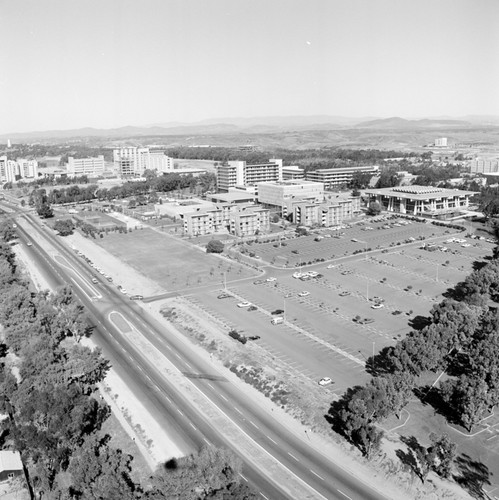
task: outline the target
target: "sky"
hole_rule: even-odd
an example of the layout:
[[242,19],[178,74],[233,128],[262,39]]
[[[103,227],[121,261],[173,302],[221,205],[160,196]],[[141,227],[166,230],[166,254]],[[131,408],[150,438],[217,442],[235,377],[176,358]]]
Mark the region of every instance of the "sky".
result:
[[86,127],[109,128],[131,125],[141,126],[229,117],[334,115],[352,117],[400,117],[413,118],[478,114],[499,115],[499,0],[0,0],[0,134],[44,130],[57,130]]

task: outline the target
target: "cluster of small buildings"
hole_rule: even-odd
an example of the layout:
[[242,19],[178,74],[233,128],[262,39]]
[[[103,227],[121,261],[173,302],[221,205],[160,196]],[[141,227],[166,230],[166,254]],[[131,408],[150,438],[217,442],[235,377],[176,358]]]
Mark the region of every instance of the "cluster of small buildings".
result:
[[0,156],[0,183],[15,182],[27,179],[36,179],[38,176],[38,162],[35,160],[22,159],[12,160],[7,159],[7,156]]

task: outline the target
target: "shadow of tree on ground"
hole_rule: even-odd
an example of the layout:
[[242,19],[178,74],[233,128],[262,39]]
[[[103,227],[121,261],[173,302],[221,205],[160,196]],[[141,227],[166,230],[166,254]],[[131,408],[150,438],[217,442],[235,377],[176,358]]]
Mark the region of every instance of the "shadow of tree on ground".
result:
[[475,460],[466,454],[462,454],[455,461],[459,473],[453,476],[453,478],[456,482],[471,495],[475,498],[480,499],[486,499],[490,497],[483,491],[483,486],[487,484],[491,485],[490,478],[491,474],[487,466],[481,462]]

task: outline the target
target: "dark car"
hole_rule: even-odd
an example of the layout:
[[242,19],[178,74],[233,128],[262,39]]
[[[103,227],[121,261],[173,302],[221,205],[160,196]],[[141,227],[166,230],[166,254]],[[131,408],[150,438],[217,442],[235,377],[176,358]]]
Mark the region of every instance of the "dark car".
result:
[[266,282],[265,280],[257,280],[252,283],[256,285],[262,284]]
[[216,298],[220,299],[229,298],[233,296],[228,293],[222,293]]
[[257,307],[253,305],[252,305],[246,310],[250,311],[254,311],[257,310]]
[[273,311],[270,313],[273,315],[280,315],[284,313],[284,310],[282,309],[277,309]]
[[248,339],[249,340],[254,340],[252,341],[260,339],[261,337],[257,335],[252,336],[247,337]]

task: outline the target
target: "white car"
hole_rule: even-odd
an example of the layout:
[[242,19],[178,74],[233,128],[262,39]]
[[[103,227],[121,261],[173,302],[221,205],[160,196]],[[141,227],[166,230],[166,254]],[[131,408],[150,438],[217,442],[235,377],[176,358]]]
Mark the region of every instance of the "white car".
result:
[[314,271],[310,271],[306,274],[310,277],[314,278],[318,276],[319,274],[319,273]]
[[461,245],[461,247],[466,248],[471,246],[471,244],[467,243],[465,243]]
[[27,246],[32,246],[32,242],[29,241],[25,244],[27,244]]
[[301,297],[305,297],[311,294],[309,293],[311,292],[306,291],[303,291],[297,294],[299,295],[297,296]]
[[302,277],[303,275],[303,274],[299,272],[294,272],[296,273],[293,273],[292,277],[298,279]]
[[126,289],[124,288],[120,288],[121,293],[126,294],[128,293]]
[[270,277],[265,280],[268,282],[273,282],[277,281],[277,278],[273,277]]
[[330,384],[332,384],[332,379],[329,377],[324,377],[320,379],[318,383],[321,386],[326,386]]
[[14,223],[12,226],[15,230],[17,228],[17,224]]
[[244,302],[239,303],[238,302],[237,307],[241,308],[245,308],[251,306],[251,303],[246,301]]
[[384,304],[380,303],[376,303],[371,306],[372,309],[379,309],[384,307]]
[[327,269],[332,269],[336,267],[334,264],[331,264],[327,266]]

